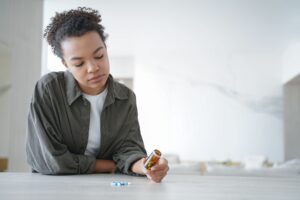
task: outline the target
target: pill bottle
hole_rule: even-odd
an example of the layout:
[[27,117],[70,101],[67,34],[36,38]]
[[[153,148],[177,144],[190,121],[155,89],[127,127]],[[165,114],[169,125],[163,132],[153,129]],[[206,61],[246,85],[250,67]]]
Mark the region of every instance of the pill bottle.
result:
[[152,166],[153,166],[157,163],[161,156],[161,152],[159,150],[155,149],[156,150],[153,150],[149,156],[148,156],[146,160],[145,165],[144,165],[147,170],[150,170]]

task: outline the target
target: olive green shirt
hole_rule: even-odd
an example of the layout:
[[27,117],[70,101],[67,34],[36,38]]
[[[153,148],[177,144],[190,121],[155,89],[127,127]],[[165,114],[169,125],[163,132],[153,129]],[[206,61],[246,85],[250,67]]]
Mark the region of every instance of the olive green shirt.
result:
[[111,74],[108,79],[108,92],[106,97],[101,115],[101,141],[100,150],[96,158],[91,156],[84,155],[88,140],[90,116],[90,104],[88,100],[84,98],[73,76],[68,70],[64,72],[52,72],[42,77],[36,84],[30,107],[28,118],[27,139],[26,145],[27,161],[34,171],[44,174],[72,174],[93,173],[95,167],[96,159],[103,159],[112,160],[116,163],[118,172],[129,174],[135,174],[130,171],[132,163],[147,155],[140,132],[135,95],[132,91],[122,84],[115,82]]

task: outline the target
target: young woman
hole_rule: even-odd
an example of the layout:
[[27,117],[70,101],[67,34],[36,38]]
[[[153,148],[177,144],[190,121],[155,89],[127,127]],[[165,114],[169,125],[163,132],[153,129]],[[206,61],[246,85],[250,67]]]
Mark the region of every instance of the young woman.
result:
[[146,170],[144,166],[146,154],[139,126],[135,94],[125,86],[116,82],[110,74],[110,69],[105,40],[104,27],[100,24],[101,17],[98,11],[88,8],[79,8],[55,14],[51,22],[47,27],[44,35],[56,55],[60,58],[67,69],[65,72],[52,72],[44,76],[37,82],[31,103],[28,119],[28,132],[26,148],[28,162],[34,171],[44,174],[56,174],[105,173],[121,172],[119,173],[145,175],[150,179],[159,183],[166,175],[169,168],[167,160],[163,158],[150,170]]

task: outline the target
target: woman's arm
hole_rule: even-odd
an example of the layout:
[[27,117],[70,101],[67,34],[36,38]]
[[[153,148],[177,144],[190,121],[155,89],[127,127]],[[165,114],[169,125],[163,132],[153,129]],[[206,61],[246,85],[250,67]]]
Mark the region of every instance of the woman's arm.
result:
[[38,82],[36,86],[30,107],[28,118],[28,123],[26,147],[27,159],[33,170],[43,174],[72,174],[93,173],[95,169],[96,161],[94,157],[78,154],[71,153],[68,147],[64,142],[58,122],[60,120],[55,110],[56,110],[52,102],[60,96],[52,96],[48,87],[41,82]]
[[118,137],[123,139],[118,141],[118,145],[113,156],[113,160],[116,164],[119,171],[125,174],[135,174],[131,169],[132,164],[138,160],[147,156],[140,130],[138,119],[138,116],[135,95],[132,93],[130,93],[129,98],[126,103],[128,107],[127,116],[125,120],[124,118],[122,129],[119,131],[121,135]]
[[122,143],[117,150],[115,156],[114,154],[113,159],[116,163],[118,167],[123,173],[128,174],[136,174],[145,175],[151,180],[156,182],[160,182],[166,175],[169,168],[167,160],[162,157],[157,164],[149,170],[144,167],[145,159],[147,156],[140,130],[138,119],[138,113],[136,103],[136,98],[133,92],[129,97],[129,101],[131,106],[128,112],[128,116],[124,124],[123,128],[123,132],[126,136]]
[[111,160],[96,160],[96,162],[94,172],[97,173],[106,173],[106,172],[110,173],[114,173],[116,169],[116,163]]

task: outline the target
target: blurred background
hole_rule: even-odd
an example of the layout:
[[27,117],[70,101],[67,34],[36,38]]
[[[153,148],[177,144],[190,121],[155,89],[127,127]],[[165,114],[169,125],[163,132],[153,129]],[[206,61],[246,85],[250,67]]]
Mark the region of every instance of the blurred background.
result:
[[300,1],[294,0],[154,0],[150,1],[132,0],[18,0],[0,0],[0,157],[3,166],[8,162],[8,171],[29,171],[25,155],[26,122],[29,103],[35,82],[44,74],[52,71],[65,70],[59,59],[54,56],[42,36],[43,30],[55,13],[80,6],[92,7],[101,13],[106,32],[109,36],[107,42],[112,74],[115,78],[132,88],[137,96],[140,125],[147,151],[157,148],[167,155],[173,155],[183,161],[227,160],[240,161],[249,156],[262,156],[274,163],[300,157]]

